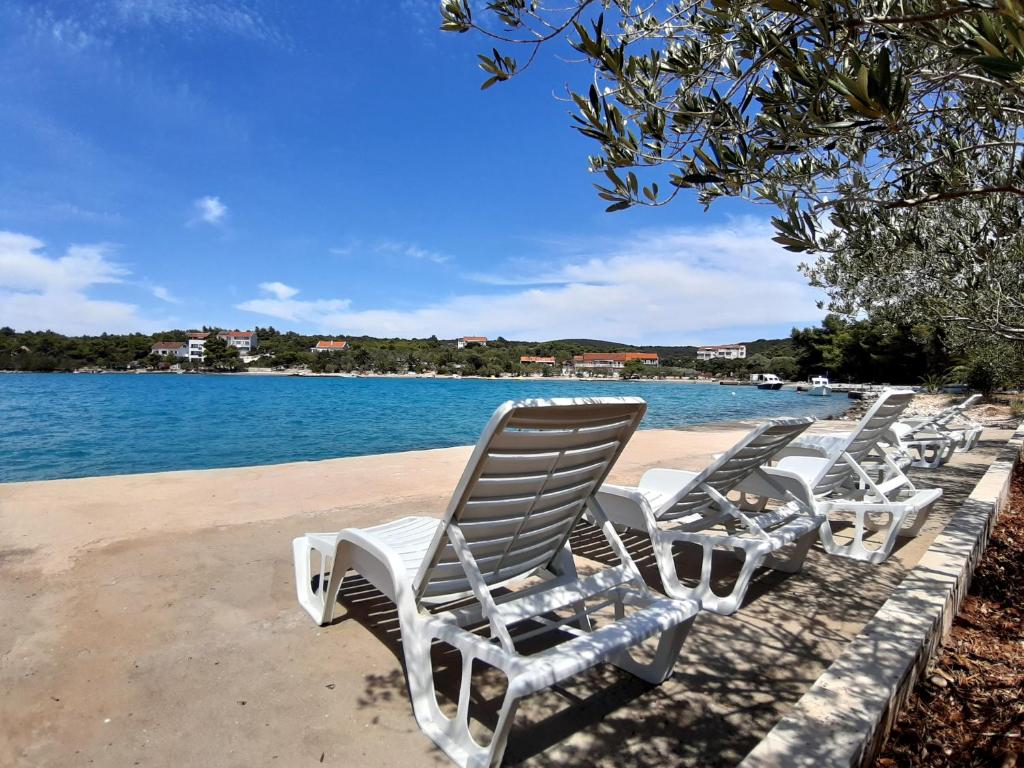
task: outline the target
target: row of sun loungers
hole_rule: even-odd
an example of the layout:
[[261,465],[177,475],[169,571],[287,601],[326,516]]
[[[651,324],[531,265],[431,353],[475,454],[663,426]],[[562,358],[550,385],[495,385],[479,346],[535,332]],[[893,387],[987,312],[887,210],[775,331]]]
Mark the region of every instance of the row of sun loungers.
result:
[[[761,424],[700,472],[653,468],[633,488],[605,484],[608,473],[642,419],[647,406],[640,398],[590,398],[511,401],[499,407],[485,428],[442,519],[410,517],[369,528],[301,536],[293,541],[298,600],[318,625],[330,624],[344,576],[353,569],[396,604],[407,679],[415,717],[423,732],[460,766],[492,766],[500,764],[517,704],[523,698],[605,661],[656,684],[668,678],[693,620],[701,609],[729,615],[740,608],[754,572],[764,566],[796,573],[816,538],[828,554],[876,563],[887,559],[899,536],[915,536],[943,491],[916,488],[904,472],[907,465],[973,447],[981,430],[960,411],[917,422],[899,420],[913,393],[891,390],[882,394],[855,428],[848,433],[809,437],[802,434],[813,418],[777,419]],[[477,660],[502,671],[507,679],[507,688],[491,740],[481,745],[468,730],[473,670]],[[450,718],[437,705],[430,647],[440,641],[460,652],[462,676],[457,712]],[[581,523],[599,530],[616,562],[584,577],[577,572],[569,537]],[[628,529],[650,538],[666,598],[651,591],[619,534]],[[715,550],[741,554],[744,563],[729,595],[716,594]],[[699,549],[702,567],[695,587],[678,576],[675,548],[679,543]],[[853,516],[851,541],[838,543],[830,521]],[[638,658],[636,647],[656,638],[655,651]],[[882,531],[881,542],[869,547],[867,534]],[[538,652],[536,637],[549,636]]]

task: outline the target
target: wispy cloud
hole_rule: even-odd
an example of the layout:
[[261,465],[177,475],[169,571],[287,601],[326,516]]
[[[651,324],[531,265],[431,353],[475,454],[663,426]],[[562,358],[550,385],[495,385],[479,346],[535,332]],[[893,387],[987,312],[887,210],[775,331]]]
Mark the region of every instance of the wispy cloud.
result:
[[259,299],[243,303],[239,308],[290,320],[303,320],[316,330],[388,336],[459,336],[468,328],[487,335],[536,340],[565,337],[609,338],[623,341],[681,343],[706,339],[713,342],[731,329],[774,326],[817,321],[822,314],[815,304],[816,294],[796,273],[799,258],[773,243],[770,223],[746,218],[729,225],[700,230],[685,228],[641,232],[620,241],[580,241],[569,249],[576,253],[553,266],[515,264],[513,277],[502,271],[476,277],[482,283],[509,290],[456,295],[409,309],[355,307],[349,299],[342,298],[268,306]]
[[68,333],[121,332],[156,329],[157,323],[140,316],[137,305],[124,302],[98,299],[89,295],[89,290],[95,286],[122,283],[129,274],[127,269],[109,259],[110,247],[106,245],[71,245],[63,256],[53,258],[45,254],[43,242],[28,235],[0,230],[0,324],[20,329],[48,329]]
[[28,31],[38,40],[45,38],[65,52],[74,53],[91,48],[110,46],[120,35],[147,29],[166,29],[184,38],[195,38],[208,35],[221,35],[274,44],[288,44],[287,36],[248,2],[216,0],[81,0],[75,3],[20,9],[19,15],[26,22]]
[[189,223],[195,223],[204,222],[213,225],[217,225],[223,222],[228,213],[228,207],[216,196],[204,196],[194,201],[193,205],[194,211],[194,215]]
[[384,241],[373,246],[376,253],[390,253],[408,257],[414,259],[428,261],[439,264],[443,264],[449,261],[451,256],[437,251],[426,249],[411,243],[399,241]]
[[262,15],[248,4],[240,2],[219,2],[211,0],[112,0],[111,5],[118,23],[127,26],[164,26],[177,29],[188,35],[211,31],[260,41],[279,40],[279,33],[264,19]]
[[385,239],[367,242],[354,240],[343,246],[337,246],[327,249],[331,255],[347,257],[361,254],[378,255],[389,255],[430,262],[437,264],[444,264],[452,260],[452,256],[437,250],[423,247],[415,243],[399,240]]

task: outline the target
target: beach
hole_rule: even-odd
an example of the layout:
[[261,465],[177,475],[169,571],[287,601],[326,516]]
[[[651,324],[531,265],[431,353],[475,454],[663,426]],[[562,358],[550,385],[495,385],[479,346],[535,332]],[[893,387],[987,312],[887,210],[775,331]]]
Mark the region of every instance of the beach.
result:
[[[447,760],[419,731],[408,704],[393,618],[385,603],[355,580],[343,595],[338,623],[320,629],[296,603],[289,540],[303,532],[370,525],[412,513],[440,517],[470,452],[468,446],[265,466],[0,484],[0,766],[352,765],[389,766],[443,766]],[[875,566],[829,557],[815,546],[801,574],[761,573],[743,610],[730,618],[701,613],[670,681],[651,687],[610,667],[601,667],[526,701],[513,729],[507,761],[512,764],[664,765],[667,756],[680,765],[732,765],[747,753],[870,618],[981,475],[1009,432],[989,429],[976,450],[929,474],[914,472],[915,481],[944,487],[947,492],[921,537],[905,542],[885,564]],[[741,427],[672,429],[637,432],[611,475],[612,482],[632,483],[652,465],[698,469],[744,434]],[[580,566],[586,568],[593,541],[583,529],[574,539]],[[635,550],[646,575],[652,570],[641,549]],[[815,430],[835,429],[835,422],[814,425]]]

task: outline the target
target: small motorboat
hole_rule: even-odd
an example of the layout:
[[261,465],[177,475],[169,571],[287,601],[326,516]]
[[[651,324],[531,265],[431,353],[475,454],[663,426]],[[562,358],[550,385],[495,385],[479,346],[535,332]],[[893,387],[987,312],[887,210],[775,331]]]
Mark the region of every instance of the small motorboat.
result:
[[782,380],[775,374],[768,373],[758,375],[756,387],[762,390],[780,390],[783,384]]
[[832,390],[828,378],[823,376],[812,377],[810,383],[810,387],[807,392],[808,395],[817,396],[831,396]]

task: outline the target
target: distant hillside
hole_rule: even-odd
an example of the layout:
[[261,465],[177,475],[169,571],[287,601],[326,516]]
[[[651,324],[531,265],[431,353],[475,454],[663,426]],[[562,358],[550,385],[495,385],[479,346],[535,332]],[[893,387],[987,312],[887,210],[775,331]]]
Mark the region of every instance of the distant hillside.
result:
[[[590,339],[559,339],[550,341],[545,343],[570,347],[585,347],[588,351],[597,352],[636,350],[641,348],[627,344],[607,341]],[[525,344],[536,344],[536,342],[521,342]]]
[[[678,359],[696,358],[698,347],[690,345],[644,345],[640,346],[593,339],[559,339],[545,343],[575,347],[586,347],[588,351],[602,352],[613,351],[639,351],[656,353],[662,358],[667,359],[680,358]],[[748,357],[758,354],[763,354],[769,357],[793,356],[794,350],[790,337],[781,339],[761,339],[738,343],[746,345]]]

